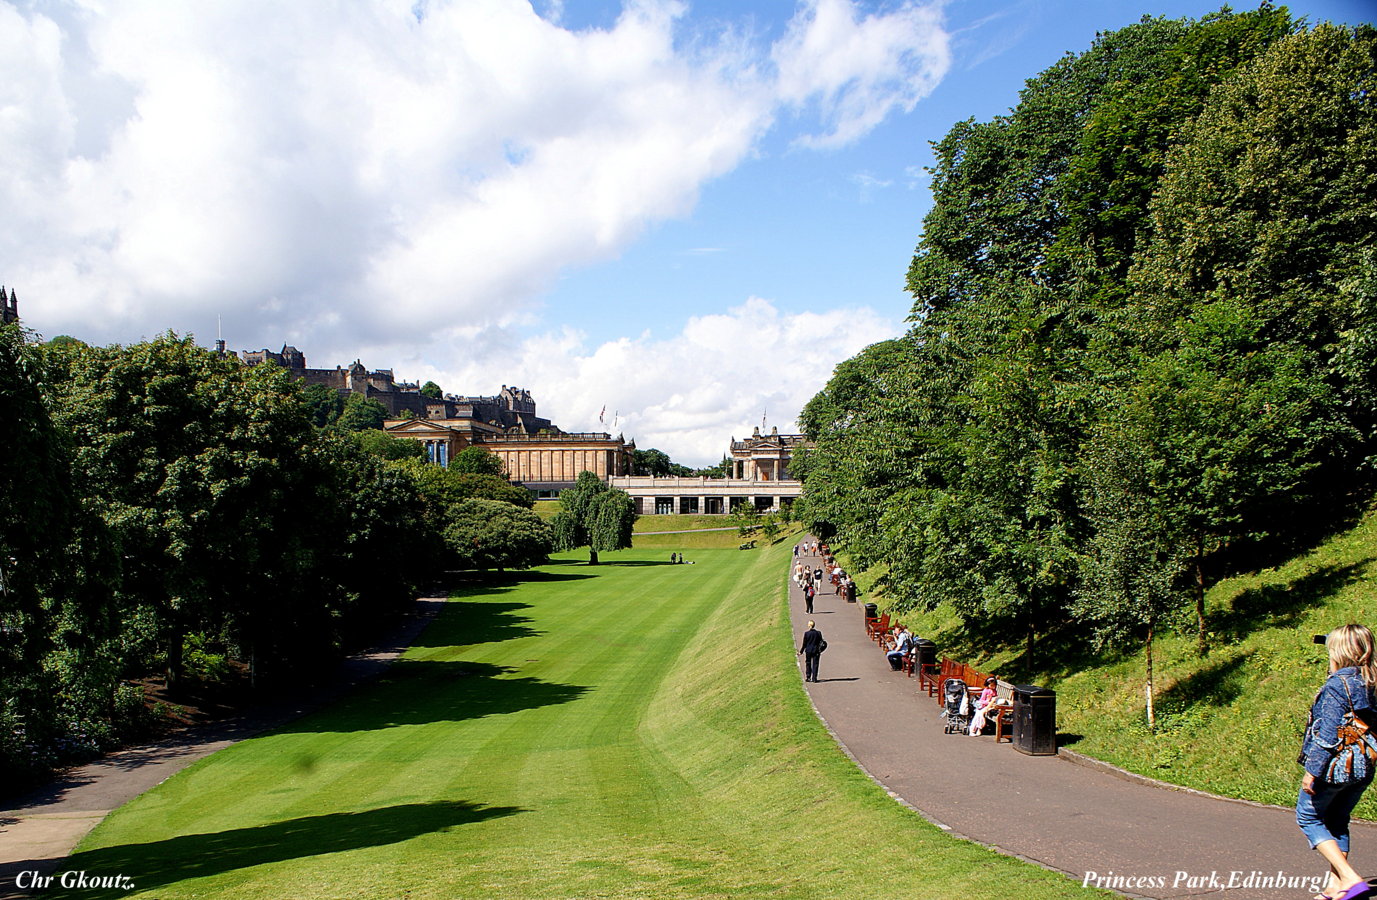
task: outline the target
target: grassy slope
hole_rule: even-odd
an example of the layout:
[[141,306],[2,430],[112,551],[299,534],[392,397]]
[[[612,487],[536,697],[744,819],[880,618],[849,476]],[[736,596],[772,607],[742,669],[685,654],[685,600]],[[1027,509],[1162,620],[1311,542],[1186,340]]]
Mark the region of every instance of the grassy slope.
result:
[[[1212,635],[1212,650],[1204,660],[1196,655],[1194,633],[1161,635],[1155,646],[1158,730],[1151,734],[1144,725],[1144,653],[1093,654],[1084,639],[1061,645],[1058,666],[1043,658],[1031,674],[1019,669],[1020,646],[985,654],[961,636],[954,620],[939,613],[911,616],[921,634],[932,637],[945,652],[990,670],[1012,672],[1058,690],[1058,726],[1072,749],[1152,777],[1221,794],[1286,805],[1294,804],[1300,771],[1295,761],[1310,702],[1327,673],[1327,657],[1310,638],[1351,620],[1377,626],[1377,568],[1377,513],[1352,529],[1277,568],[1227,580],[1214,586],[1207,596],[1207,623]],[[1377,819],[1377,795],[1365,797],[1358,809],[1359,816]]]
[[817,722],[798,681],[782,600],[788,543],[758,553],[702,550],[698,566],[662,565],[659,551],[607,553],[604,567],[552,564],[520,583],[460,595],[386,679],[326,711],[207,758],[116,812],[94,831],[66,869],[131,875],[140,889],[105,896],[276,898],[373,897],[859,897],[884,895],[898,873],[921,877],[924,896],[1088,896],[1075,882],[949,837],[890,800],[845,758]]

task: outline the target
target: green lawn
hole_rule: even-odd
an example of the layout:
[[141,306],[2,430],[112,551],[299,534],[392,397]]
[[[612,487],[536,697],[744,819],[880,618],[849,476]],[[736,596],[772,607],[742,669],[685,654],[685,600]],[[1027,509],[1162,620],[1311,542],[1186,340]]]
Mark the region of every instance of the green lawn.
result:
[[658,549],[604,554],[605,566],[587,567],[578,553],[523,577],[459,594],[390,675],[327,710],[209,757],[114,813],[92,833],[63,869],[132,876],[138,890],[97,892],[90,896],[275,898],[868,897],[891,896],[896,877],[909,883],[902,895],[1044,898],[1092,895],[1075,882],[948,836],[889,799],[840,752],[812,713],[797,675],[783,596],[790,543],[763,550],[701,549],[693,566],[669,566]]

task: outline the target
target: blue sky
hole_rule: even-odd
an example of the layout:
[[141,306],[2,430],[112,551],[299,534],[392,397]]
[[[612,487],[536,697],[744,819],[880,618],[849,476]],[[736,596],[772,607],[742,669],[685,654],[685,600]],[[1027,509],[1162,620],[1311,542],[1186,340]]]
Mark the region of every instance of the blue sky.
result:
[[[18,289],[24,321],[39,332],[124,344],[170,329],[211,344],[219,321],[232,349],[299,346],[314,367],[362,362],[463,394],[494,394],[503,383],[530,388],[542,412],[568,431],[612,428],[689,464],[707,464],[763,418],[785,430],[842,359],[901,330],[910,305],[902,284],[928,205],[929,144],[966,116],[984,120],[1008,110],[1026,78],[1144,14],[1197,17],[1218,7],[1203,3],[1052,0],[918,2],[914,0],[626,0],[358,0],[344,6],[319,0],[112,1],[97,8],[62,2],[0,0],[0,282]],[[1370,22],[1370,2],[1318,0],[1289,6],[1312,21]]]

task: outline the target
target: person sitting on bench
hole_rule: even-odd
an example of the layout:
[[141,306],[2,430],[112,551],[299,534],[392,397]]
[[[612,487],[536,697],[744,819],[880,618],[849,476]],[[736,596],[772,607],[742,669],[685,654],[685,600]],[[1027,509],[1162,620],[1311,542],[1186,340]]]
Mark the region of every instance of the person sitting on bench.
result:
[[983,732],[987,718],[993,719],[998,713],[999,708],[1005,704],[997,698],[997,679],[992,676],[986,678],[983,688],[974,705],[974,712],[971,722],[969,732],[970,736],[978,736]]
[[912,649],[912,637],[903,625],[898,625],[895,636],[895,648],[886,654],[892,669],[897,672],[902,668],[904,659]]

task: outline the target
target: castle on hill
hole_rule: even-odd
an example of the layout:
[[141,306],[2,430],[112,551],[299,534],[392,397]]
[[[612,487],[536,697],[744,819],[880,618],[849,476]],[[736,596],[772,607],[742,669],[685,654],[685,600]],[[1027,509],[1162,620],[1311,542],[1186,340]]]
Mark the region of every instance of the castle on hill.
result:
[[[528,390],[504,385],[496,396],[468,396],[446,395],[437,399],[421,394],[419,384],[396,381],[392,369],[369,370],[358,359],[347,367],[336,366],[332,369],[308,368],[304,353],[290,345],[284,345],[280,353],[264,349],[236,354],[247,366],[272,362],[309,384],[321,384],[345,393],[356,393],[381,403],[392,418],[412,418],[434,420],[475,420],[495,427],[502,432],[529,434],[559,431],[550,420],[536,415],[536,405]],[[226,355],[222,341],[218,341],[217,352]]]
[[0,284],[0,326],[11,324],[19,320],[17,297],[13,288],[10,289],[7,296],[4,286]]

